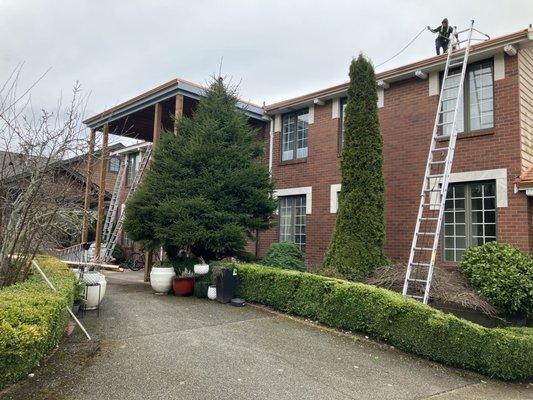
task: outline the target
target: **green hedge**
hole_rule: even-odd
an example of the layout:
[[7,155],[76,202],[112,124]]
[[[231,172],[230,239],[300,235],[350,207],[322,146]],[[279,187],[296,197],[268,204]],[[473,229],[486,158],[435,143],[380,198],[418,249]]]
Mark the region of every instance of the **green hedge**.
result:
[[39,265],[55,286],[58,292],[52,292],[46,285],[37,271],[31,271],[30,276],[23,282],[4,288],[0,290],[0,389],[13,382],[27,375],[58,343],[66,329],[68,321],[68,314],[65,307],[72,305],[76,280],[74,275],[67,265],[52,257],[43,256],[38,258]]
[[424,356],[435,361],[480,372],[487,375],[509,380],[524,379],[533,376],[533,336],[522,334],[509,329],[487,328],[440,311],[391,291],[364,284],[345,281],[302,272],[276,269],[252,264],[238,264],[238,295],[248,301],[262,304],[287,312],[310,318],[330,326],[346,330],[365,332],[402,350]]

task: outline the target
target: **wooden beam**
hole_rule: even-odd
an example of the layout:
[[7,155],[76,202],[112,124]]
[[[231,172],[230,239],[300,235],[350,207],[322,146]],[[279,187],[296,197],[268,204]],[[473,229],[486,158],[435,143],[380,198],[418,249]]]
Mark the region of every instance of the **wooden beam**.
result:
[[100,167],[99,192],[98,195],[97,222],[95,244],[95,261],[99,264],[101,256],[102,235],[102,231],[105,215],[104,216],[105,206],[105,195],[108,157],[108,147],[109,125],[105,123],[103,131],[101,154]]
[[95,142],[95,130],[91,129],[89,139],[89,147],[87,156],[86,181],[84,200],[84,208],[82,224],[81,243],[84,243],[88,241],[89,221],[89,216],[91,204],[92,186],[93,161],[93,157]]
[[153,135],[153,144],[155,145],[159,142],[160,138],[162,123],[162,104],[160,103],[156,103],[155,106],[154,116]]
[[150,250],[149,251],[145,251],[145,257],[144,276],[144,281],[149,283],[150,279],[150,274],[153,264],[153,252],[154,251]]
[[183,112],[184,96],[180,94],[179,93],[176,97],[175,111],[174,118],[174,134],[177,134],[177,123],[179,119],[183,116]]

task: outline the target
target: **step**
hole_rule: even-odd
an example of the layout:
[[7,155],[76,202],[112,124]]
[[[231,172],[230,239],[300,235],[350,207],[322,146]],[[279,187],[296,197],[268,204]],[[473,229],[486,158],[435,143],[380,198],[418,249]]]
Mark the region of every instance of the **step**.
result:
[[423,279],[408,278],[407,280],[411,282],[427,283],[427,280]]

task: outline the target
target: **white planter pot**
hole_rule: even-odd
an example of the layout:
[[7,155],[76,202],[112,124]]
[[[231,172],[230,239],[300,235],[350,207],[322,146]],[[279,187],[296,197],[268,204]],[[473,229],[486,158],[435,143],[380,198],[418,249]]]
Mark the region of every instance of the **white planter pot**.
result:
[[195,264],[194,267],[194,273],[198,275],[204,275],[208,273],[209,271],[209,265],[207,264]]
[[215,300],[217,297],[216,290],[216,286],[214,285],[210,285],[208,288],[207,297],[211,300]]
[[107,283],[106,279],[104,275],[99,273],[94,273],[99,275],[99,280],[97,281],[101,286],[96,285],[92,286],[86,286],[85,291],[85,295],[86,301],[84,309],[88,310],[92,310],[97,308],[97,307],[103,299],[105,294]]
[[157,293],[167,293],[171,289],[172,285],[172,281],[175,276],[174,268],[164,267],[153,267],[150,276],[150,281],[152,289]]

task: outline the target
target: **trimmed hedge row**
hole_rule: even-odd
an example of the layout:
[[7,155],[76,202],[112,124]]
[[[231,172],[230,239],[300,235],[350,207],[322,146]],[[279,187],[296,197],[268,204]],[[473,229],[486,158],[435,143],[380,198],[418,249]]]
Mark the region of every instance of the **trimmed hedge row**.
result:
[[23,282],[4,288],[0,290],[0,389],[13,382],[27,375],[57,344],[65,332],[68,321],[68,314],[64,307],[72,305],[76,280],[74,275],[67,265],[52,257],[42,256],[37,259],[40,266],[59,292],[52,292],[46,285],[37,271],[32,271],[29,277]]
[[237,264],[238,278],[237,295],[249,301],[266,305],[279,310],[310,318],[330,326],[346,330],[365,332],[404,351],[421,355],[435,361],[476,371],[492,376],[508,380],[525,379],[533,376],[533,336],[519,333],[509,329],[487,328],[440,311],[391,291],[365,284],[345,281],[302,272],[276,269],[254,264]]

